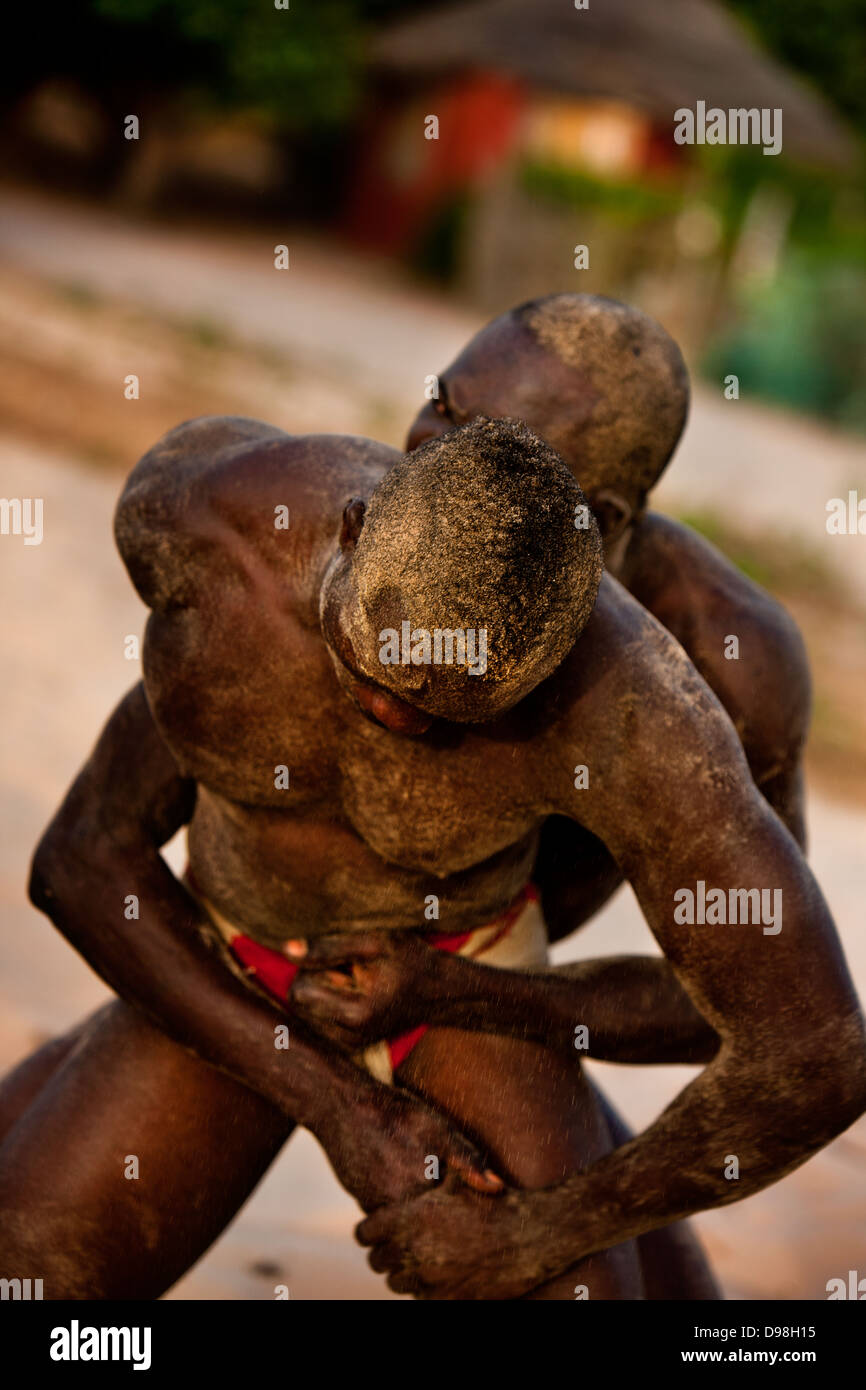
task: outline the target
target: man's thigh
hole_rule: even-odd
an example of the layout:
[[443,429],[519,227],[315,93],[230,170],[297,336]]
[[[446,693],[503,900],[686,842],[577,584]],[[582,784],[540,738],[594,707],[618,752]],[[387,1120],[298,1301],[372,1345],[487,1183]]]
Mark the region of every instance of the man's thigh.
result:
[[0,1145],[14,1126],[69,1055],[80,1040],[92,1019],[87,1019],[65,1034],[48,1040],[14,1067],[0,1079]]
[[[485,1145],[499,1173],[518,1186],[531,1188],[552,1186],[581,1171],[613,1147],[605,1120],[597,1099],[578,1063],[535,1044],[491,1035],[436,1028],[427,1032],[399,1070],[398,1081],[422,1093],[434,1105],[450,1114],[458,1125]],[[628,1242],[588,1257],[528,1296],[532,1299],[574,1299],[576,1286],[585,1285],[590,1299],[639,1299],[644,1297],[636,1242]]]
[[7,1276],[43,1278],[45,1298],[150,1298],[159,1296],[202,1254],[240,1207],[292,1130],[292,1124],[266,1101],[179,1047],[130,1008],[116,1000],[95,1015],[77,1043],[0,1145],[0,1267]]

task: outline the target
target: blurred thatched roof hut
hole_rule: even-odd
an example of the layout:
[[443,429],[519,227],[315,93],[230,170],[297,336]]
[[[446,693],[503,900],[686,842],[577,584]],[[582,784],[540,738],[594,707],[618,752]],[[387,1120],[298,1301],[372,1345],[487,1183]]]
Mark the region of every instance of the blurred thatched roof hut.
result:
[[856,146],[840,119],[800,80],[759,48],[732,14],[711,0],[589,0],[588,9],[576,9],[570,0],[470,0],[390,25],[376,40],[371,56],[379,68],[412,82],[432,80],[471,70],[501,73],[538,90],[626,102],[656,121],[673,122],[674,110],[704,101],[708,107],[783,108],[785,151],[801,159],[840,169],[856,159]]

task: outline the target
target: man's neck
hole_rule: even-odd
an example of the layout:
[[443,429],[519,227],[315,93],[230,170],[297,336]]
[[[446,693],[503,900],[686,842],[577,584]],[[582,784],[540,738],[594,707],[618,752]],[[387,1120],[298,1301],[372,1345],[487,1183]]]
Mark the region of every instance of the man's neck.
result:
[[639,519],[635,519],[611,542],[604,545],[604,561],[606,570],[628,588],[628,579],[630,552],[636,528],[639,524]]

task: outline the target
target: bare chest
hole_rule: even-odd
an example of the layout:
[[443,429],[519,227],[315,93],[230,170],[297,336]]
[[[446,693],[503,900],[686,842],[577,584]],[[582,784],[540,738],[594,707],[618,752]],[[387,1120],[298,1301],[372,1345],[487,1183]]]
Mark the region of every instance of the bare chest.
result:
[[256,806],[230,801],[202,786],[189,836],[195,875],[228,917],[268,943],[291,935],[372,927],[412,928],[441,920],[455,931],[493,918],[511,902],[530,876],[541,815],[514,775],[497,776],[496,757],[487,750],[429,746],[372,729],[369,737],[360,729],[325,762],[302,756],[290,767],[278,801]]

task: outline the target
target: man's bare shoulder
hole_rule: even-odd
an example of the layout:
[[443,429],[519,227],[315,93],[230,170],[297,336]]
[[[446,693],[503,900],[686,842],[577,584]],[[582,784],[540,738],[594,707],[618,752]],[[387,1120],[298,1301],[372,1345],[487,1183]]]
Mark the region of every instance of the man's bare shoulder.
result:
[[[704,806],[747,795],[754,789],[739,739],[721,704],[672,635],[612,577],[605,574],[591,621],[555,676],[554,715],[544,733],[545,789],[552,799],[551,810],[581,822],[614,850],[622,836],[666,835],[671,826],[687,827]],[[579,780],[564,775],[573,765],[586,767],[585,790],[579,789]],[[682,787],[695,791],[693,808],[683,802]]]
[[715,626],[720,615],[738,624],[772,650],[775,657],[785,661],[789,671],[807,667],[804,645],[796,624],[782,604],[738,568],[709,541],[679,521],[656,513],[649,513],[642,525],[638,571],[630,591],[688,648],[689,629]]
[[797,625],[780,603],[738,569],[707,540],[674,519],[651,513],[642,525],[639,552],[631,591],[674,635],[725,706],[742,739],[756,776],[798,755],[807,732],[811,705],[811,685],[807,654]]
[[325,434],[295,436],[279,428],[249,417],[200,417],[175,426],[141,457],[126,482],[119,512],[131,511],[132,515],[159,497],[166,512],[185,503],[218,496],[221,491],[230,493],[239,506],[269,486],[275,478],[298,498],[345,487],[345,483],[362,479],[375,485],[385,469],[400,457],[398,451],[362,437]]
[[164,609],[189,604],[203,586],[211,585],[216,568],[225,576],[267,563],[276,546],[283,556],[287,543],[298,563],[332,532],[349,498],[369,492],[400,456],[394,449],[359,437],[328,435],[294,436],[263,422],[242,417],[206,417],[179,424],[153,446],[132,469],[115,513],[115,535],[121,555],[142,598],[151,608]]
[[621,756],[627,756],[630,742],[638,732],[655,740],[664,740],[666,731],[686,722],[728,726],[724,710],[684,650],[667,629],[611,575],[603,575],[595,608],[586,628],[550,682],[557,725],[572,728],[584,742],[619,748]]

